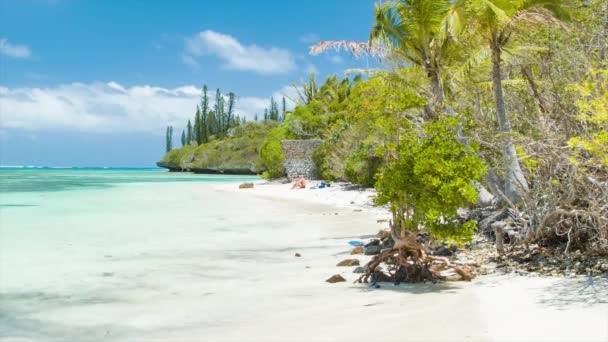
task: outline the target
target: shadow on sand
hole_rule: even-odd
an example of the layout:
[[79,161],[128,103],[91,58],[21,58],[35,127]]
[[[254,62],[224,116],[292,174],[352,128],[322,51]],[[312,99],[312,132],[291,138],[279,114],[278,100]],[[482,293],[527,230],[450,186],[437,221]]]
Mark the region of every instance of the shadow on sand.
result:
[[573,305],[589,305],[608,304],[608,276],[588,276],[585,278],[570,279],[561,281],[544,288],[538,303],[560,309],[564,309]]

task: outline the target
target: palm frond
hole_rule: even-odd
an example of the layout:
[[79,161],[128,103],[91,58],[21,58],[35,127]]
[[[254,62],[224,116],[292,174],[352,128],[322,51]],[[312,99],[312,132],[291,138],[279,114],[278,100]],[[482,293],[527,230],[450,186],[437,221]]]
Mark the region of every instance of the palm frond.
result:
[[345,51],[349,52],[354,56],[358,58],[365,56],[379,57],[380,58],[386,55],[386,51],[383,47],[376,44],[370,44],[366,42],[356,42],[344,40],[339,40],[337,41],[322,41],[312,46],[311,47],[309,53],[312,55],[317,55],[329,51]]

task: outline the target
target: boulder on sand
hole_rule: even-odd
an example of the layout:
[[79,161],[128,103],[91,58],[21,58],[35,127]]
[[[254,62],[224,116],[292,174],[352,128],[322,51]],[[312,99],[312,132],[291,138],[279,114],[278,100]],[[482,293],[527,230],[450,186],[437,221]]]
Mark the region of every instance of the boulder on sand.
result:
[[360,264],[359,260],[357,259],[345,259],[337,264],[336,266],[342,267],[343,266],[359,266]]
[[356,246],[351,252],[350,254],[353,255],[359,254],[363,254],[364,252],[364,250],[362,246]]
[[331,283],[344,282],[347,280],[341,276],[342,275],[336,274],[327,279],[326,282]]
[[364,249],[364,254],[367,255],[375,255],[379,254],[382,249],[382,247],[378,245],[370,245]]
[[243,183],[239,185],[239,189],[247,189],[254,188],[254,183]]

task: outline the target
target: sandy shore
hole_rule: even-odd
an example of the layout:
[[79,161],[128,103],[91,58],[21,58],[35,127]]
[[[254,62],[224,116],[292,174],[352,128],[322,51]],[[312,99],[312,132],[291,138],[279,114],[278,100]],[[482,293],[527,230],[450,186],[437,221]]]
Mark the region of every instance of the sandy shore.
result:
[[[235,292],[230,300],[219,297],[208,303],[210,315],[221,317],[235,314],[243,319],[228,325],[220,324],[200,332],[209,341],[350,341],[356,340],[407,341],[608,341],[608,277],[551,278],[498,275],[479,277],[470,283],[403,285],[383,284],[379,290],[351,283],[357,278],[352,267],[342,268],[334,267],[337,262],[348,257],[349,248],[346,243],[350,239],[373,233],[384,226],[375,220],[387,217],[386,210],[371,207],[372,191],[346,190],[337,186],[327,189],[314,189],[291,190],[289,184],[272,184],[258,182],[254,189],[239,190],[235,184],[216,186],[217,191],[234,193],[236,197],[250,197],[268,200],[285,207],[296,207],[336,229],[315,237],[320,241],[314,249],[300,251],[302,256],[271,270],[260,264],[258,271],[265,277],[257,286],[234,286]],[[348,282],[333,284],[324,283],[325,278],[337,273],[343,275]],[[294,239],[304,239],[308,231],[293,231]],[[358,256],[363,265],[369,257]]]
[[[348,191],[338,188],[293,191],[285,184],[256,185],[254,189],[239,190],[236,183],[164,182],[131,184],[72,193],[51,192],[27,202],[16,197],[14,202],[38,204],[3,212],[0,257],[0,341],[125,341],[208,341],[212,342],[293,341],[608,341],[608,280],[604,278],[539,278],[515,276],[482,276],[469,283],[400,285],[384,284],[378,289],[354,283],[353,267],[335,267],[338,262],[351,256],[348,240],[368,238],[387,225],[376,221],[387,216],[384,210],[371,207],[371,191]],[[328,284],[325,279],[339,272],[348,282]],[[363,265],[369,257],[357,256]]]

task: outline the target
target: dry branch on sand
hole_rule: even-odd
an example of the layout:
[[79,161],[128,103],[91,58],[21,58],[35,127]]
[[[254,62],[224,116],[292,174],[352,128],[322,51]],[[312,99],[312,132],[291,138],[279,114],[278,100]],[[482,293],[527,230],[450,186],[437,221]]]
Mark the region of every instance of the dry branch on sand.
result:
[[[383,250],[380,254],[374,256],[366,266],[366,272],[359,277],[356,281],[358,283],[367,283],[371,280],[372,283],[385,281],[397,284],[401,283],[434,282],[441,280],[454,281],[461,280],[470,281],[472,278],[471,272],[473,265],[456,265],[452,263],[446,258],[429,255],[428,251],[422,244],[418,242],[417,237],[414,233],[404,230],[398,235],[393,232],[385,238],[392,238],[394,241],[394,246]],[[380,265],[385,264],[388,270],[385,273]]]

